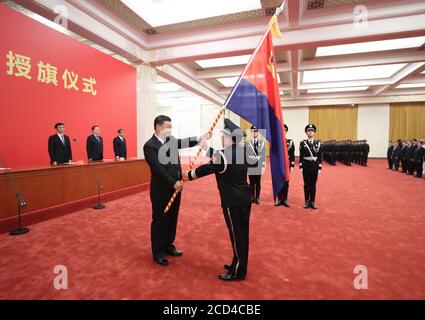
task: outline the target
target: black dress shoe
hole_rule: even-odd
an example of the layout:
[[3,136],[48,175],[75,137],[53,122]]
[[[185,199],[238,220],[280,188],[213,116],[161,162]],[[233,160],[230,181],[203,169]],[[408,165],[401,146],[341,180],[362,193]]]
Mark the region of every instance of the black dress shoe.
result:
[[225,269],[229,271],[231,270],[231,265],[227,264],[225,264],[224,266],[224,270]]
[[168,260],[162,257],[160,258],[154,258],[155,262],[160,265],[163,266],[168,266],[169,264]]
[[289,208],[290,206],[286,200],[285,199],[282,203],[282,205]]
[[183,255],[183,252],[178,250],[174,247],[172,248],[167,251],[167,255],[173,256],[175,257],[179,257]]
[[257,205],[260,205],[261,203],[260,199],[256,199],[255,202]]
[[306,203],[305,201],[304,208],[304,209],[308,209],[310,207],[310,203],[307,201]]
[[245,280],[245,276],[238,276],[230,272],[226,272],[228,273],[221,274],[217,277],[221,280],[224,281],[240,281]]
[[310,206],[312,209],[317,209],[317,207],[315,203],[316,202],[312,202],[311,201]]

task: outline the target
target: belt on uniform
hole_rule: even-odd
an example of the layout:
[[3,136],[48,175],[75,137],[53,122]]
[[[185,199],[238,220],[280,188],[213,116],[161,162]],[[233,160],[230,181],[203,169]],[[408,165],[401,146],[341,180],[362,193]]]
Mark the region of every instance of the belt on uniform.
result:
[[305,157],[302,159],[309,161],[317,161],[318,157]]

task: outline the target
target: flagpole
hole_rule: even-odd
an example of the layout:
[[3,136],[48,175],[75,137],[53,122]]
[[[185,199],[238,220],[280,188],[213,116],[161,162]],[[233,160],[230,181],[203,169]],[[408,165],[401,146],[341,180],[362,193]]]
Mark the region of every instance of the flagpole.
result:
[[[226,109],[225,105],[220,110],[213,122],[208,132],[211,135],[220,118]],[[178,190],[175,190],[166,207],[164,210],[164,213],[167,213],[169,210],[176,197],[179,192]],[[200,146],[195,156],[186,170],[188,171],[192,170],[196,160],[202,151],[202,146]],[[183,183],[183,179],[181,179],[180,182]]]
[[[220,118],[226,109],[228,102],[233,95],[235,90],[246,73],[250,64],[257,53],[263,42],[267,36],[268,32],[269,32],[272,25],[270,20],[267,29],[264,33],[257,46],[250,58],[242,73],[239,77],[231,92],[227,98],[213,122],[208,132],[211,135]],[[168,212],[176,197],[179,192],[178,190],[175,190],[166,207],[164,210],[164,214]],[[191,162],[186,170],[191,171],[195,163],[202,151],[202,146],[200,146],[195,156]],[[281,5],[282,6],[277,7],[275,11],[274,16],[279,16],[283,12],[286,0],[284,0]],[[183,179],[181,179],[180,182],[183,183]]]

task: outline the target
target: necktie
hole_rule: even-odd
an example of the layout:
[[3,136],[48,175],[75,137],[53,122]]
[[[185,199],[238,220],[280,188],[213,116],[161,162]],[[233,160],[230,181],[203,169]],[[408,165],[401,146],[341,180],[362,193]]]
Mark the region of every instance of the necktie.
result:
[[60,139],[61,139],[63,145],[65,146],[65,143],[63,135],[60,135]]
[[97,140],[98,143],[100,143],[100,138],[97,136],[95,136]]

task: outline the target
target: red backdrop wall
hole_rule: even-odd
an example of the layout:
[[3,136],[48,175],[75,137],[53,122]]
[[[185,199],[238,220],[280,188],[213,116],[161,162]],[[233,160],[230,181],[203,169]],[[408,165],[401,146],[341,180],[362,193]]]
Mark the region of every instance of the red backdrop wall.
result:
[[[117,129],[123,128],[127,131],[128,157],[136,156],[136,69],[70,37],[52,29],[0,3],[0,79],[0,151],[11,168],[49,164],[47,146],[48,136],[55,132],[53,127],[56,122],[64,122],[66,126],[66,133],[72,139],[77,138],[84,152],[82,157],[74,142],[72,142],[73,160],[85,160],[85,140],[91,132],[90,127],[95,124],[99,125],[104,139],[104,158],[113,158],[112,140],[116,135]],[[43,75],[38,79],[40,61],[57,68],[57,85],[47,83]],[[65,88],[62,76],[66,70],[78,75],[76,85],[79,90]],[[95,78],[96,83],[93,87],[96,91],[96,95],[82,91],[85,87],[83,79]],[[31,58],[29,77],[18,76],[28,70],[16,54]],[[8,54],[10,50],[13,54],[12,64]]]

